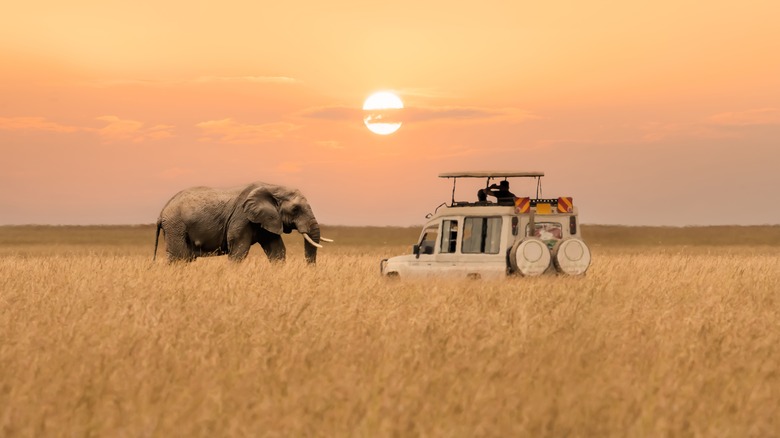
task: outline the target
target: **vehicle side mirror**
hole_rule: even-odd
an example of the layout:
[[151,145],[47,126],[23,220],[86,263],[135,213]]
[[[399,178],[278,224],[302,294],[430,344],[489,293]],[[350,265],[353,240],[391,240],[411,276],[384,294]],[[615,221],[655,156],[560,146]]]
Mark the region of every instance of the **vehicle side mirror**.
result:
[[413,254],[416,255],[417,258],[419,258],[420,252],[420,245],[416,244],[414,245],[413,246]]
[[570,235],[575,235],[577,230],[576,216],[570,216],[569,227]]

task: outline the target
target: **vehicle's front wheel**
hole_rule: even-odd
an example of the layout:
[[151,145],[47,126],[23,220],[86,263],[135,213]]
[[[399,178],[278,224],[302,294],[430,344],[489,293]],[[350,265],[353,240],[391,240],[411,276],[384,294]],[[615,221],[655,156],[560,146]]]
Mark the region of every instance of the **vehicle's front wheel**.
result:
[[550,251],[544,241],[536,237],[527,237],[519,241],[515,242],[510,250],[509,257],[509,261],[513,272],[525,276],[537,276],[543,274],[550,266],[552,257]]

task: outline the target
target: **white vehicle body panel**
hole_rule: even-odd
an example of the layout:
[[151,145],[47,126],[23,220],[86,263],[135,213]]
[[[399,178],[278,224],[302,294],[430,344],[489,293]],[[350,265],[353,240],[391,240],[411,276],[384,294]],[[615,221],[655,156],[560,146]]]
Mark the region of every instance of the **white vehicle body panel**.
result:
[[[480,278],[499,278],[507,276],[510,272],[509,253],[514,243],[528,236],[536,236],[546,242],[550,249],[559,241],[566,238],[581,238],[576,207],[564,213],[546,208],[547,214],[537,214],[535,206],[523,213],[517,213],[514,206],[500,206],[496,204],[476,204],[448,206],[438,209],[425,225],[416,246],[420,248],[417,254],[397,256],[381,261],[381,271],[383,275],[398,276],[403,278],[414,277],[446,276]],[[432,230],[438,230],[434,241],[430,241]],[[451,241],[448,236],[455,236],[454,249],[450,245]],[[528,226],[533,222],[535,226],[533,233]],[[548,271],[554,272],[555,268],[550,264]],[[452,224],[456,224],[455,231],[451,230]],[[474,232],[481,232],[478,237]]]

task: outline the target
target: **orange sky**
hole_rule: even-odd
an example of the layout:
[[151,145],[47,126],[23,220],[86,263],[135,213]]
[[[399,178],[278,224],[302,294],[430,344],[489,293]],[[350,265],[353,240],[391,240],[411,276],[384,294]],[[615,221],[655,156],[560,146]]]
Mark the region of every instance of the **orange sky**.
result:
[[[657,1],[642,7],[623,1],[563,2],[513,2],[486,0],[461,7],[450,1],[214,2],[210,7],[192,2],[116,2],[71,0],[4,5],[0,25],[0,224],[113,224],[154,222],[165,201],[178,190],[195,185],[229,186],[256,180],[300,187],[323,224],[372,225],[421,225],[425,214],[450,197],[450,183],[436,177],[439,172],[471,169],[544,170],[544,195],[572,195],[585,223],[666,225],[779,223],[780,141],[780,3],[774,1]],[[362,125],[361,103],[372,91],[392,89],[405,101],[404,126],[386,138],[372,133]],[[477,188],[463,184],[458,199],[473,199]]]

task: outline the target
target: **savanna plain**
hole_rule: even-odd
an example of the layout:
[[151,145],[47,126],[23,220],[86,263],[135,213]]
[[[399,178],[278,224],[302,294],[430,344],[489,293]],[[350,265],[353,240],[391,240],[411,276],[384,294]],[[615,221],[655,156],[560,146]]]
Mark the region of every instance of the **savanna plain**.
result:
[[241,265],[221,257],[168,266],[163,257],[152,263],[153,226],[106,227],[0,227],[0,436],[757,436],[780,436],[780,227],[633,228],[600,226],[582,227],[594,256],[586,277],[508,278],[502,281],[464,280],[383,280],[379,275],[380,259],[409,252],[419,233],[417,229],[323,227],[323,234],[336,242],[319,251],[316,267],[305,265],[301,236],[287,235],[288,258],[285,264],[270,264],[257,246]]

